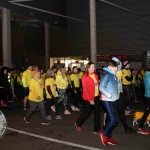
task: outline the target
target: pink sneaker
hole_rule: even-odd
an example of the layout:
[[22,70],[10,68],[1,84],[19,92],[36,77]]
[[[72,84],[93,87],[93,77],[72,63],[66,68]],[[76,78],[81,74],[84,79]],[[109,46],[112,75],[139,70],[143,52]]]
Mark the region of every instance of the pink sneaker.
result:
[[78,131],[82,131],[82,128],[76,125],[76,121],[75,124],[76,128]]
[[2,107],[7,107],[7,104],[2,101],[1,102]]
[[149,133],[149,132],[143,129],[139,128],[137,131],[137,133],[142,134],[148,135]]
[[76,108],[73,104],[71,107],[72,111],[76,111]]
[[65,109],[64,114],[68,115],[72,114],[67,110],[66,111]]

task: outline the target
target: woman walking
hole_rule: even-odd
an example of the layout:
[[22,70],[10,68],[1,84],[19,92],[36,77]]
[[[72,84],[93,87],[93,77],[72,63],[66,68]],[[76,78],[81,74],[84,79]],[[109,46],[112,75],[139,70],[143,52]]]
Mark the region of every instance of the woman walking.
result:
[[83,112],[75,123],[76,127],[77,130],[80,131],[82,130],[81,126],[82,126],[84,122],[88,119],[90,115],[92,110],[94,111],[94,134],[102,134],[100,126],[100,108],[99,91],[99,82],[98,77],[96,73],[94,73],[95,69],[95,66],[93,62],[89,62],[86,66],[84,75],[83,75],[82,79],[82,83],[83,91],[82,95],[84,106],[84,112]]
[[50,115],[51,106],[52,102],[53,101],[55,105],[56,115],[55,119],[57,119],[61,120],[62,118],[59,114],[59,109],[58,98],[56,94],[56,86],[54,78],[54,71],[52,69],[48,69],[46,73],[45,79],[45,83],[46,99],[47,102],[46,107],[46,119],[48,120],[52,120],[51,116]]

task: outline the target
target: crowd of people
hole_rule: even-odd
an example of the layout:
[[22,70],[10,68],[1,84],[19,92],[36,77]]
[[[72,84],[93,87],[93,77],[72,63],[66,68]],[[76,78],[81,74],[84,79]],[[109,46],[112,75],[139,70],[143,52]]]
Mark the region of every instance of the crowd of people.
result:
[[[84,110],[79,117],[75,122],[76,129],[79,131],[82,131],[82,126],[88,118],[93,110],[94,114],[94,129],[93,133],[101,136],[102,143],[104,146],[108,146],[108,144],[115,145],[119,144],[112,138],[112,133],[114,129],[118,123],[118,113],[122,124],[124,128],[125,133],[138,133],[147,135],[149,132],[144,130],[143,127],[147,117],[150,112],[149,108],[150,106],[150,67],[145,68],[143,65],[140,70],[134,69],[130,69],[130,62],[128,61],[121,62],[117,57],[113,57],[111,61],[109,62],[107,67],[103,67],[102,69],[98,70],[95,69],[95,65],[93,62],[89,62],[86,66],[84,71],[83,71],[75,66],[70,70],[69,66],[67,70],[65,66],[58,67],[54,66],[52,68],[45,71],[41,68],[35,65],[34,66],[30,65],[26,70],[18,70],[12,69],[5,67],[1,67],[0,80],[0,99],[2,107],[7,107],[7,100],[11,101],[12,99],[16,97],[19,99],[23,100],[23,110],[27,110],[27,114],[24,118],[25,123],[30,123],[30,118],[37,108],[40,110],[42,121],[42,125],[49,125],[48,120],[52,120],[50,114],[51,108],[56,114],[55,119],[63,119],[59,113],[59,109],[60,103],[63,103],[64,109],[64,114],[69,115],[72,113],[68,110],[68,95],[70,95],[72,100],[71,111],[80,111],[79,105],[84,105]],[[131,128],[128,124],[126,119],[126,115],[132,115],[131,100],[132,96],[135,103],[140,101],[139,97],[143,95],[144,96],[146,104],[143,117],[142,116],[141,122],[137,131]],[[101,122],[100,111],[102,107],[104,113],[103,122],[103,131],[101,127]]]

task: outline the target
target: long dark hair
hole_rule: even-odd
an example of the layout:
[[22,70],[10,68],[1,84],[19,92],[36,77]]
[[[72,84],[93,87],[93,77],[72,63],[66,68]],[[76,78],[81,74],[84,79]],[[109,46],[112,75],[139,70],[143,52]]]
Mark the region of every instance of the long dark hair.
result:
[[92,64],[96,65],[92,62],[88,62],[85,68],[84,74],[85,72],[85,74],[88,73],[88,70]]

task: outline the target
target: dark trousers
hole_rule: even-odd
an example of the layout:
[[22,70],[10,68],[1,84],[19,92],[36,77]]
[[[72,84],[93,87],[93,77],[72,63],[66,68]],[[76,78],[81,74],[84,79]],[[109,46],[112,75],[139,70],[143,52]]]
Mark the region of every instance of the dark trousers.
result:
[[30,108],[29,111],[27,113],[25,118],[27,119],[31,118],[30,117],[35,111],[37,107],[39,108],[41,116],[43,122],[46,122],[45,108],[44,100],[40,102],[34,102],[30,100],[29,101]]
[[127,107],[130,107],[130,103],[131,95],[131,85],[123,85],[123,91],[125,96],[126,104]]
[[126,100],[125,97],[123,93],[120,93],[120,97],[118,101],[118,111],[121,122],[125,130],[127,130],[129,128],[126,120],[125,112],[126,106],[125,108],[126,104]]
[[[73,105],[76,107],[77,107],[79,103],[81,96],[80,98],[81,93],[80,88],[75,88],[75,89],[77,93],[74,93],[74,99]],[[74,89],[72,89],[73,91],[74,92]]]
[[10,88],[5,89],[7,88],[0,88],[0,100],[4,101],[5,102],[6,102],[8,97],[8,100],[11,100],[11,93]]
[[139,127],[139,128],[143,128],[145,122],[150,112],[150,97],[145,97],[146,106],[145,107],[144,113],[141,119],[141,121]]
[[106,127],[104,133],[104,135],[108,137],[109,138],[113,137],[112,136],[112,133],[113,129],[117,126],[118,122],[118,118],[117,107],[117,101],[112,101],[114,102],[108,101],[102,101],[102,102],[105,107],[107,111],[108,119]]
[[100,129],[100,102],[99,97],[95,97],[94,99],[95,105],[91,105],[90,102],[89,102],[85,100],[84,101],[84,111],[80,116],[76,122],[77,126],[80,126],[87,120],[91,113],[91,112],[93,108],[94,114],[94,132],[100,131],[101,127]]
[[46,106],[45,104],[46,110],[46,116],[49,116],[50,114],[50,112],[52,103],[53,101],[55,105],[56,115],[56,116],[59,115],[59,105],[57,97],[56,97],[52,99],[47,99],[46,102]]
[[18,85],[17,88],[17,97],[20,101],[21,100],[24,98],[24,89],[22,85]]

